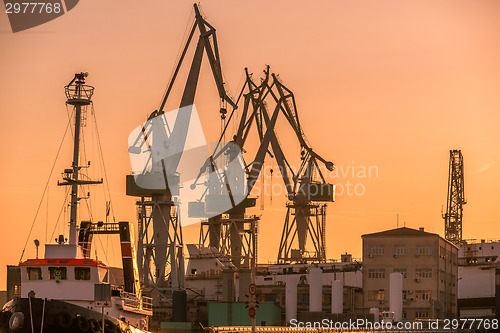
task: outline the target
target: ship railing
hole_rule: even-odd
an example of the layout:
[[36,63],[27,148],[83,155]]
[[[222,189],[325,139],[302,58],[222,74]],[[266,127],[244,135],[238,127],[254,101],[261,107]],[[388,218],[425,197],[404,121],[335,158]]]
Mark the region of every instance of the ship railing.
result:
[[142,296],[142,309],[145,310],[152,311],[153,307],[152,297],[150,297]]
[[94,91],[94,87],[88,85],[84,85],[78,84],[79,85],[74,85],[66,86],[65,89],[65,93],[68,100],[76,99],[89,100],[90,100],[92,96]]
[[121,295],[121,298],[123,305],[134,308],[140,308],[140,300],[135,294],[127,292],[122,291],[120,297]]
[[152,299],[153,298],[144,296],[138,297],[135,294],[123,291],[122,290],[120,295],[122,302],[125,306],[137,309],[141,309],[149,311],[152,310]]

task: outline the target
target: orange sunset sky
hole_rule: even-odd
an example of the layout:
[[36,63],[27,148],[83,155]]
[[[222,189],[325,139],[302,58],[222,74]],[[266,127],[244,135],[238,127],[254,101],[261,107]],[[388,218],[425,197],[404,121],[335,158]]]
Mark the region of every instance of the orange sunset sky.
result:
[[[328,204],[327,256],[338,259],[344,251],[361,258],[361,235],[396,227],[396,216],[399,212],[400,224],[444,235],[441,207],[446,201],[449,149],[461,149],[465,160],[465,191],[468,202],[464,210],[463,238],[500,238],[500,223],[497,211],[500,183],[500,1],[375,0],[359,1],[200,1],[209,23],[216,27],[223,70],[227,84],[235,96],[243,84],[243,68],[247,67],[258,77],[266,63],[295,94],[302,126],[313,148],[338,166],[339,173],[330,175],[329,181],[339,185],[358,184],[364,195],[339,194],[335,203]],[[187,25],[193,14],[192,1],[150,1],[84,0],[68,13],[46,24],[18,33],[12,33],[3,6],[0,15],[0,132],[2,144],[0,170],[1,235],[0,290],[5,288],[5,265],[18,262],[67,122],[64,87],[78,71],[89,71],[88,83],[96,87],[94,100],[116,219],[132,221],[136,219],[134,198],[125,196],[125,175],[131,172],[126,142],[129,134],[157,107],[172,71]],[[64,220],[55,226],[65,190],[55,186],[61,171],[71,164],[71,144],[67,139],[50,182],[49,195],[44,200],[24,257],[35,256],[34,238],[43,243],[52,235],[64,232]],[[259,206],[249,213],[262,215],[259,239],[259,262],[275,261],[285,214],[284,195],[264,198],[264,211]],[[216,140],[220,130],[219,104],[215,85],[205,58],[198,88],[196,105],[208,140]],[[278,126],[278,134],[292,163],[298,164],[298,145],[283,120]],[[110,244],[115,238],[103,238],[96,247],[108,247],[107,257],[112,265],[120,265],[119,251]],[[197,242],[198,224],[184,229],[185,243]],[[369,177],[342,173],[354,167],[376,169]],[[180,76],[170,107],[175,108],[185,79],[185,70]],[[99,194],[94,197],[97,220],[103,220],[104,204],[98,202]]]

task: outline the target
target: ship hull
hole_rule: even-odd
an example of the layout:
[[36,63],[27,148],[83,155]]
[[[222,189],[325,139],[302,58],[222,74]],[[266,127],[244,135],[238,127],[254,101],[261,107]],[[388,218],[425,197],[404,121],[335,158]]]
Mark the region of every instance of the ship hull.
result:
[[[64,301],[33,298],[17,298],[10,301],[5,305],[0,315],[0,333],[65,333],[69,332],[82,333],[94,333],[101,332],[101,327],[103,319],[102,313],[97,311]],[[147,332],[138,329],[114,317],[104,314],[105,333],[136,332]],[[104,311],[106,314],[106,307]]]

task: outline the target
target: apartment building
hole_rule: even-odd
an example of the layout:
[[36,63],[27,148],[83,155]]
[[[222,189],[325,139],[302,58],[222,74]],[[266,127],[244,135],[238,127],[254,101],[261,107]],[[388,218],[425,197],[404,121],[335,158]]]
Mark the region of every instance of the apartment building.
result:
[[375,233],[363,235],[363,297],[365,309],[379,308],[381,312],[389,309],[390,274],[397,271],[403,275],[403,320],[414,320],[418,318],[455,318],[457,314],[457,266],[458,248],[454,245],[437,234],[426,232],[422,227],[418,230],[404,227]]

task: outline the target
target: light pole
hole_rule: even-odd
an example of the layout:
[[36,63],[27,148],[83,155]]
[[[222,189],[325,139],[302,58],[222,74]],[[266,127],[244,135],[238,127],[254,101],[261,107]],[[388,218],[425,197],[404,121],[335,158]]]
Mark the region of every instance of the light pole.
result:
[[[249,292],[250,292],[249,298],[249,303],[251,306],[249,310],[249,315],[252,320],[252,328],[251,333],[256,333],[256,313],[257,303],[256,296],[257,298],[256,291],[256,240],[255,233],[256,235],[255,221],[252,221],[252,230],[240,230],[238,234],[243,235],[246,233],[251,235],[252,239],[252,247],[251,270],[251,284]],[[254,316],[250,315],[250,311],[253,311],[253,315]],[[252,291],[253,288],[253,293]]]
[[[256,238],[255,221],[253,221],[252,226],[252,254],[251,267],[252,283],[255,287],[255,292],[256,290],[256,284],[255,286],[256,280]],[[252,333],[256,333],[256,314],[252,319]],[[254,295],[255,299],[256,302],[256,295]]]

